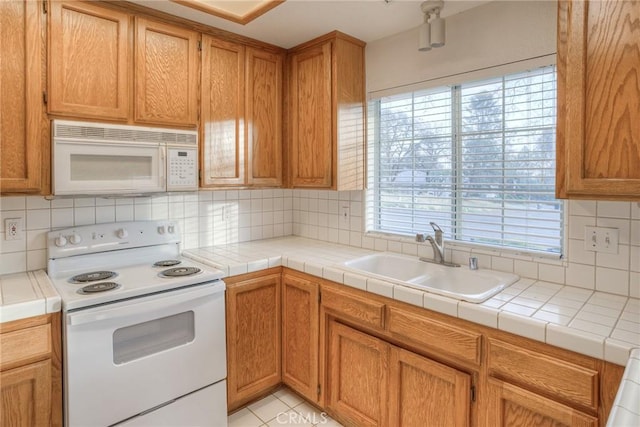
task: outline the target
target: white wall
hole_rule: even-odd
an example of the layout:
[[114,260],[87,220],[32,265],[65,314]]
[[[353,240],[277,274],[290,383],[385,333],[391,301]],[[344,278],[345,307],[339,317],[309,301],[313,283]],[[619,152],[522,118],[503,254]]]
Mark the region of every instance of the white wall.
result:
[[536,1],[494,1],[446,18],[446,46],[426,52],[417,51],[418,33],[417,28],[383,39],[369,43],[366,48],[367,91],[372,92],[462,73],[539,56],[556,53],[556,1],[538,0]]

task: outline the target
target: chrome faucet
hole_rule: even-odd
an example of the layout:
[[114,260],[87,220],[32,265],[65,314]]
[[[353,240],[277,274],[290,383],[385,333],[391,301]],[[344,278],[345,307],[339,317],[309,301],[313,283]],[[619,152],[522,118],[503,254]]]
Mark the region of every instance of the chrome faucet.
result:
[[421,234],[416,234],[416,241],[420,242],[429,241],[433,249],[434,255],[434,259],[432,260],[424,258],[419,258],[423,261],[432,262],[448,266],[455,267],[459,267],[459,264],[450,263],[445,261],[444,243],[443,236],[443,232],[441,228],[434,222],[430,222],[430,226],[434,229],[434,236]]
[[437,263],[444,264],[444,251],[443,232],[441,228],[434,222],[430,222],[430,226],[434,229],[434,236],[428,235],[426,236],[426,240],[430,243],[433,249],[434,255],[434,261]]

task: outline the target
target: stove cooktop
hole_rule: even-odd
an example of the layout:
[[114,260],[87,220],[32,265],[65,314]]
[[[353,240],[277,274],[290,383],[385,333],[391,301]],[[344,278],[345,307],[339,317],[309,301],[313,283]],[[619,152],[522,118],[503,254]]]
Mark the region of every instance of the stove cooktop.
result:
[[109,303],[159,292],[216,281],[222,278],[223,272],[180,256],[180,232],[177,221],[167,220],[151,220],[88,225],[50,231],[47,236],[48,264],[47,272],[62,299],[63,310],[73,310],[99,304]]
[[[185,258],[179,258],[181,267],[175,268],[156,267],[151,263],[133,265],[112,269],[116,275],[111,278],[79,283],[72,279],[78,275],[55,277],[51,279],[62,299],[63,309],[67,311],[98,304],[114,302],[120,300],[182,287],[216,281],[222,278],[223,272],[197,263]],[[188,275],[167,275],[162,273],[178,269],[196,273]],[[104,277],[94,272],[88,271],[86,275],[94,277]]]

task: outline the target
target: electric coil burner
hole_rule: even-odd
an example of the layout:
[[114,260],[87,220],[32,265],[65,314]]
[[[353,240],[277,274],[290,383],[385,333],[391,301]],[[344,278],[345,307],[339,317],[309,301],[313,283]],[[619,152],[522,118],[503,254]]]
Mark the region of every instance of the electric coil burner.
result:
[[181,260],[172,259],[170,260],[164,260],[156,262],[152,265],[155,267],[170,267],[181,264]]
[[160,274],[161,277],[165,277],[169,278],[178,277],[191,276],[200,273],[202,270],[196,267],[178,267],[162,271]]
[[83,287],[76,292],[85,295],[108,291],[120,288],[121,285],[115,282],[101,282],[99,283],[91,284]]
[[117,276],[117,273],[110,271],[97,271],[93,272],[79,274],[71,277],[70,282],[75,283],[87,283],[97,281],[105,280],[113,278]]

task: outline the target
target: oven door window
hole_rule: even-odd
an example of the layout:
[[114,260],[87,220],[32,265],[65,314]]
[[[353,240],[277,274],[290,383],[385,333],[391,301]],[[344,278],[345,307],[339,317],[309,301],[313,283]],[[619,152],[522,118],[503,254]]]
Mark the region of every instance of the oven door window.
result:
[[113,336],[113,362],[117,365],[125,363],[190,343],[195,339],[194,314],[193,310],[121,328],[114,331]]

